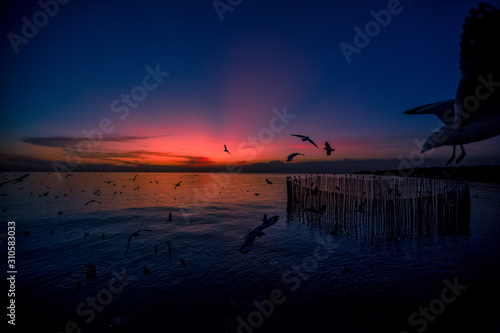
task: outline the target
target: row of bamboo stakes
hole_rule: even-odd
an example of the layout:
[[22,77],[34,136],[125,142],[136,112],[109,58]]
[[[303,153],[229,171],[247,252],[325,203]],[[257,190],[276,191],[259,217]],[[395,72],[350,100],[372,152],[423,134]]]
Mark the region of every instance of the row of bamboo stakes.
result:
[[287,177],[287,207],[288,221],[303,222],[330,233],[365,239],[389,239],[401,237],[419,237],[429,235],[441,235],[468,234],[470,226],[470,200],[469,187],[466,182],[450,180],[386,176],[362,175],[336,175],[310,175],[295,177]]

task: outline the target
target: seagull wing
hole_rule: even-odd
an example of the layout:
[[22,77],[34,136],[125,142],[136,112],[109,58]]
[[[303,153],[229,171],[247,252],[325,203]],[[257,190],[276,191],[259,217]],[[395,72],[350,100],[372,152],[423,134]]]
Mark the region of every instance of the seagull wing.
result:
[[317,149],[318,148],[319,150],[319,148],[314,141],[309,138],[307,138],[307,141],[314,145],[314,147],[315,145]]
[[498,37],[500,34],[500,10],[490,5],[481,2],[478,9],[474,9],[470,11],[470,16],[466,18],[461,37],[460,67],[463,79],[469,77],[476,79],[478,75],[493,73],[498,75],[500,72],[500,64],[498,60],[500,57],[500,50],[498,47]]
[[295,136],[301,138],[307,138],[305,136],[301,135],[290,134],[291,136]]
[[248,253],[252,248],[253,243],[255,240],[256,236],[254,235],[247,235],[244,242],[240,247],[240,252],[244,253]]
[[134,237],[139,236],[139,232],[146,231],[154,231],[150,229],[143,229],[138,231],[137,231],[131,234],[128,239],[127,244],[127,248],[125,254],[126,255],[128,253],[130,245],[131,239]]
[[127,242],[127,246],[125,254],[126,256],[129,250],[130,244],[132,237],[135,237],[132,235],[134,234],[130,235]]
[[443,123],[448,124],[453,123],[455,115],[455,111],[454,107],[455,101],[453,98],[448,100],[428,104],[420,106],[404,112],[404,114],[412,115],[415,114],[433,114],[437,116]]
[[[463,109],[470,104],[471,96],[480,99],[479,104],[479,109],[468,110],[456,110],[456,121],[462,127],[466,126],[470,123],[474,122],[476,118],[489,114],[499,115],[500,111],[499,103],[500,99],[500,89],[496,88],[492,91],[492,86],[496,86],[500,80],[500,48],[498,48],[500,32],[500,10],[488,4],[480,3],[479,8],[470,11],[470,16],[466,18],[461,37],[460,68],[462,73],[462,77],[457,90],[456,99],[458,105],[463,105]],[[459,114],[461,111],[465,114]]]
[[325,145],[326,149],[330,150],[331,148],[330,144],[327,142],[325,142]]

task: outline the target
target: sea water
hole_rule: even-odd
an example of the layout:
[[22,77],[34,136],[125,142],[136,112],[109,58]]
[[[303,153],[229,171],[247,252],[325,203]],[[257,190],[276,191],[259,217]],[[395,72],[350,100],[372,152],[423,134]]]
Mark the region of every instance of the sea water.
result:
[[[373,241],[329,233],[317,225],[318,219],[313,216],[299,219],[287,213],[286,174],[168,173],[87,173],[75,172],[59,181],[54,173],[32,173],[21,182],[4,184],[0,189],[2,213],[1,248],[7,254],[7,221],[14,221],[16,226],[16,329],[27,328],[34,332],[361,332],[443,332],[458,328],[495,332],[498,305],[491,305],[491,299],[500,296],[498,284],[500,273],[500,204],[500,186],[488,184],[471,184],[471,205],[470,230],[461,234],[403,238]],[[247,233],[261,224],[265,213],[269,217],[279,215],[277,223],[264,230],[265,235],[256,238],[251,251],[245,254],[238,251]],[[436,301],[447,286],[446,281],[468,287],[450,303]],[[19,177],[26,173],[1,173],[1,182]],[[87,277],[89,262],[96,267],[95,277]],[[427,318],[418,311],[430,306],[432,310]],[[8,271],[6,256],[2,263],[2,275]]]

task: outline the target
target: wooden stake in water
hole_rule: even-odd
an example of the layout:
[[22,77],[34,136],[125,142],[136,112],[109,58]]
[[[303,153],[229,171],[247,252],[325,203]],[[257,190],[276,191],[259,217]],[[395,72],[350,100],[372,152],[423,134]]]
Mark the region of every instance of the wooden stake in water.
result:
[[470,204],[469,188],[467,183],[447,180],[385,176],[357,175],[308,175],[300,177],[286,177],[288,221],[307,223],[331,233],[370,239],[404,237],[417,237],[435,234],[444,234],[467,233],[469,228]]

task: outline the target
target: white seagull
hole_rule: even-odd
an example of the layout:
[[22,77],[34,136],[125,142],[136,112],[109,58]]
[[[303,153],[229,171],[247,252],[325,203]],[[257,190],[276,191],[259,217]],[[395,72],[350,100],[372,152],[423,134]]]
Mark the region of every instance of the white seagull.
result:
[[315,144],[316,143],[307,136],[291,134],[289,135],[294,136],[301,138],[302,141],[304,142],[308,141],[309,142],[315,146],[319,149],[319,147]]
[[296,153],[292,153],[294,154],[290,154],[287,158],[287,161],[290,162],[291,162],[294,157],[298,155],[304,155],[306,154]]
[[462,76],[458,86],[455,98],[418,107],[405,112],[405,114],[435,114],[445,125],[432,133],[422,145],[422,153],[431,149],[446,145],[453,146],[453,154],[446,164],[449,165],[455,158],[456,145],[459,145],[462,151],[456,161],[457,165],[466,155],[463,144],[480,141],[500,135],[500,50],[499,46],[500,38],[500,10],[490,5],[481,3],[478,9],[470,10],[470,16],[466,18],[461,37],[460,67]]
[[326,150],[326,153],[329,157],[331,154],[331,152],[335,151],[333,150],[335,149],[331,148],[330,144],[327,142],[325,142],[325,148],[322,148]]

